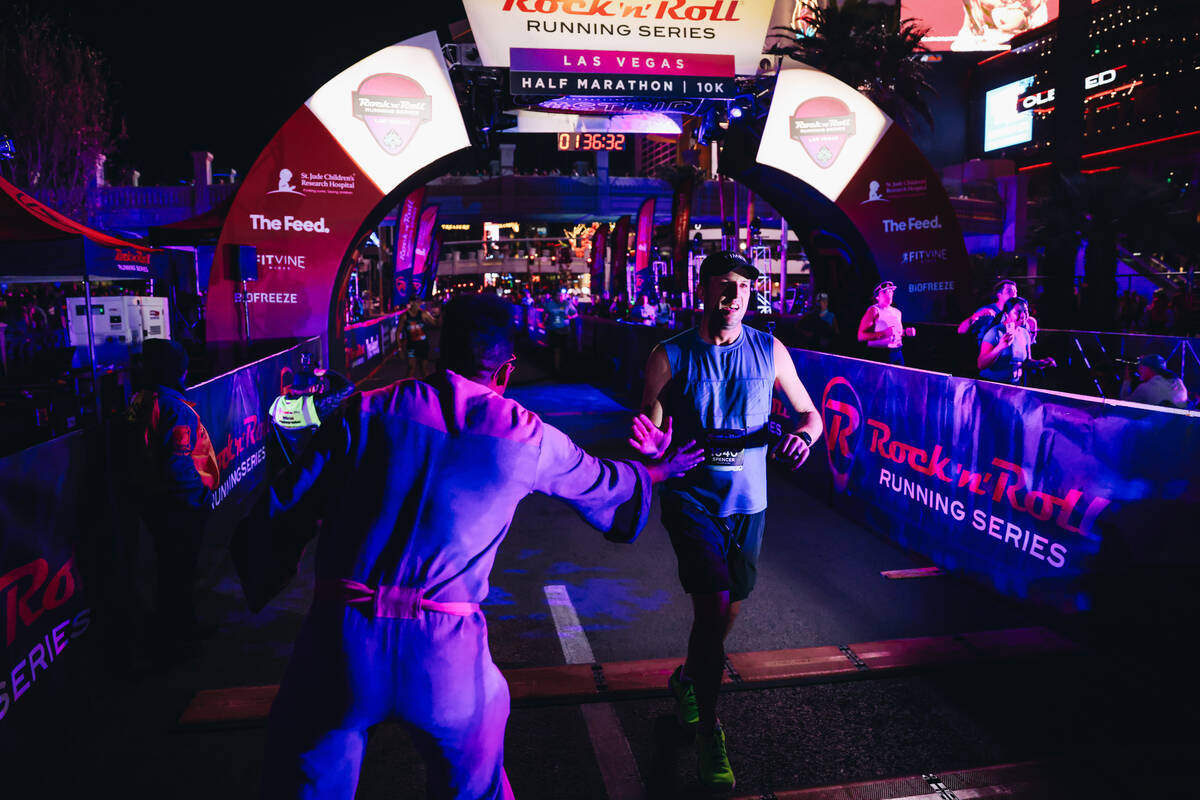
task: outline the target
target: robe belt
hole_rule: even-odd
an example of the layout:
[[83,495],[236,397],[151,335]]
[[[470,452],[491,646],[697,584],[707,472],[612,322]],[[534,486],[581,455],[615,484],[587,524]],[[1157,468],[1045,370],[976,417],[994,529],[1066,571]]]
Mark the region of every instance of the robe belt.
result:
[[430,611],[460,616],[468,616],[481,610],[479,604],[470,602],[445,602],[428,599],[423,596],[424,588],[400,586],[385,586],[371,587],[353,580],[341,579],[337,580],[320,580],[316,582],[315,592],[318,599],[359,606],[371,606],[360,610],[379,618],[406,619],[418,619],[421,611]]

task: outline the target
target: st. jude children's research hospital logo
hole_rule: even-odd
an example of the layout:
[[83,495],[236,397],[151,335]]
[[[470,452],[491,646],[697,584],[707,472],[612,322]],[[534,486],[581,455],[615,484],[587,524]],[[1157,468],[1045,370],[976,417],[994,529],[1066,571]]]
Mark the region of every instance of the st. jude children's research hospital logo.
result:
[[410,143],[419,127],[432,119],[432,99],[418,82],[408,77],[391,72],[367,77],[352,94],[352,112],[354,117],[363,121],[374,138],[384,151],[391,155],[397,155]]
[[817,166],[824,169],[832,166],[840,154],[848,138],[855,134],[855,115],[842,100],[832,97],[814,97],[799,104],[790,118],[790,137],[801,144]]

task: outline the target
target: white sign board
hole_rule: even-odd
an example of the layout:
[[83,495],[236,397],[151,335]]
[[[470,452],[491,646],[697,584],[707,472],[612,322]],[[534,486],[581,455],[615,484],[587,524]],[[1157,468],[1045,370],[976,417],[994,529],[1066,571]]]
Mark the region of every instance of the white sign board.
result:
[[892,122],[873,103],[857,91],[833,77],[810,68],[794,68],[780,71],[756,161],[793,175],[816,189],[835,203]]
[[509,67],[509,48],[660,53],[698,53],[734,55],[736,74],[754,75],[762,57],[762,48],[776,0],[530,0],[463,0],[480,58],[486,67]]

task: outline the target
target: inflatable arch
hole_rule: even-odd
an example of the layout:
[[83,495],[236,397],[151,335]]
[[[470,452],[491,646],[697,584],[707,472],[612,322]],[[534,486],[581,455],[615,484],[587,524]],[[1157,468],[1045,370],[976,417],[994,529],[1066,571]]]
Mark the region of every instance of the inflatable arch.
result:
[[[406,194],[442,173],[470,143],[435,32],[385,48],[348,68],[320,88],[277,132],[242,181],[223,228],[212,268],[207,305],[207,339],[214,346],[253,340],[320,335],[335,370],[343,357],[339,298],[344,292],[352,249]],[[759,131],[732,132],[721,156],[722,171],[767,199],[797,231],[823,230],[826,242],[806,242],[813,253],[831,252],[837,259],[813,258],[818,288],[836,294],[835,305],[865,309],[871,288],[880,276],[897,283],[896,303],[912,321],[957,319],[966,292],[967,262],[962,237],[940,179],[905,133],[865,97],[830,76],[807,67],[780,71],[768,116]]]

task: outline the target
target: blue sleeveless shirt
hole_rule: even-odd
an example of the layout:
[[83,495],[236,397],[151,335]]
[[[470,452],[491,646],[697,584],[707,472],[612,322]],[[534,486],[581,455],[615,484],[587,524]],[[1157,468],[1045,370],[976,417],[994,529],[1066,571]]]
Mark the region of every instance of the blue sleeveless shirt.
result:
[[770,414],[775,375],[773,335],[745,326],[739,338],[729,345],[712,345],[704,341],[695,327],[661,343],[672,370],[663,398],[664,412],[673,418],[673,441],[681,444],[694,439],[705,449],[706,461],[682,477],[663,483],[663,500],[688,502],[718,517],[755,513],[766,510],[766,462],[768,451],[765,428]]

